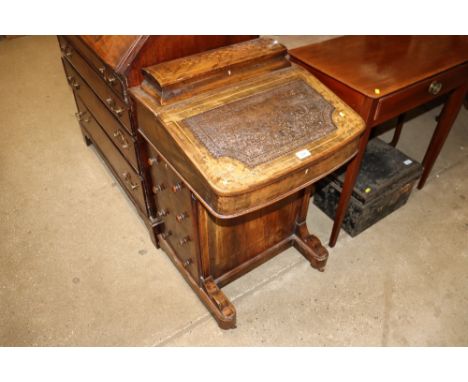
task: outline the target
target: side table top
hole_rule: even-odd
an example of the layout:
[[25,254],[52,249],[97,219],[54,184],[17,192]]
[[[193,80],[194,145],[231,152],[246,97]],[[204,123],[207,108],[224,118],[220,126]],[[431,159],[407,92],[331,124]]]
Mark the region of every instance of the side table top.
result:
[[301,62],[318,71],[343,83],[353,89],[371,98],[378,98],[459,65],[468,62],[468,36],[344,36],[319,43],[303,46],[289,51],[290,56],[296,61]]

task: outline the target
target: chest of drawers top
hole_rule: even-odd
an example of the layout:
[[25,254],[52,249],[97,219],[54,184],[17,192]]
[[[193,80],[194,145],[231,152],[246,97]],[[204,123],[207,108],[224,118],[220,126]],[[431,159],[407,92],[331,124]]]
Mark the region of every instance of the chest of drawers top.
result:
[[94,35],[92,36],[59,36],[60,46],[63,54],[79,72],[88,78],[100,79],[124,102],[128,103],[126,92],[127,88],[141,83],[142,79],[141,69],[147,66],[226,45],[251,39],[255,36],[207,36],[168,36],[124,36],[112,35],[100,36]]

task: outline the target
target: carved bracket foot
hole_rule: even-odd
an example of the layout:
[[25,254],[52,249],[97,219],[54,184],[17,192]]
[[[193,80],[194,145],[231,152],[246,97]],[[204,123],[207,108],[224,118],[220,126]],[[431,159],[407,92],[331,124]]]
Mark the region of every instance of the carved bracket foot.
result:
[[322,245],[319,239],[315,236],[309,233],[305,222],[301,223],[302,224],[297,224],[295,233],[293,237],[294,243],[294,247],[310,262],[311,266],[319,270],[320,271],[324,271],[326,263],[328,259],[328,252],[326,248]]
[[229,300],[219,288],[211,277],[203,281],[203,290],[207,293],[210,300],[213,306],[208,306],[210,309],[220,328],[225,329],[231,329],[236,327],[236,311],[233,305]]
[[225,329],[232,329],[236,327],[236,310],[229,300],[219,288],[211,276],[197,281],[191,276],[172,248],[162,236],[158,234],[158,241],[161,247],[178,269],[187,282],[216,320],[220,328]]
[[89,146],[93,143],[84,129],[83,129],[80,125],[82,134],[85,144],[87,145],[85,146]]

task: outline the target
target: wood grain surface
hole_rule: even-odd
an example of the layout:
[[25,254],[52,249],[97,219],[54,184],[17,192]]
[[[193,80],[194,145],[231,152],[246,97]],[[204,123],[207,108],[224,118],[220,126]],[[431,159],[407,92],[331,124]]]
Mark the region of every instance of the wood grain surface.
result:
[[345,36],[320,43],[297,48],[289,51],[290,56],[365,95],[372,98],[378,98],[410,85],[468,61],[468,36]]

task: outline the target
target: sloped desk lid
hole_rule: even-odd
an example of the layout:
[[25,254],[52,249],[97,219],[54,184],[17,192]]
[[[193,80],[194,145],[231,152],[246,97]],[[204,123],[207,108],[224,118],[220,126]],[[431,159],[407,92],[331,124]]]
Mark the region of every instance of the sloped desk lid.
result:
[[336,129],[332,116],[334,107],[324,99],[321,95],[302,80],[296,79],[265,91],[254,94],[187,118],[181,121],[215,158],[228,157],[237,160],[250,168],[266,163],[291,152],[330,133]]

